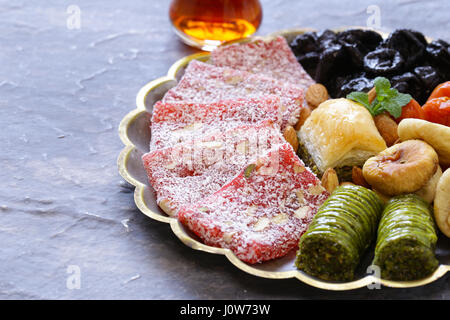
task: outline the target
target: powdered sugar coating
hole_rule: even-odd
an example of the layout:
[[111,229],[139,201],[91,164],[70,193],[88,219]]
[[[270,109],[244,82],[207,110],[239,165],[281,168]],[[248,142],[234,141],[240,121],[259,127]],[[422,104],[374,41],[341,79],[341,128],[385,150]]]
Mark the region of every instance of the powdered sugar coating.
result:
[[270,151],[264,156],[249,164],[231,181],[216,192],[194,204],[185,206],[179,211],[179,220],[202,239],[205,244],[218,247],[231,249],[239,259],[249,263],[261,262],[283,256],[293,249],[297,247],[300,237],[306,230],[319,207],[329,195],[315,175],[311,172],[295,154],[291,146],[285,143]]
[[264,121],[256,124],[241,126],[221,134],[208,136],[198,140],[187,141],[168,148],[154,150],[144,155],[143,161],[149,180],[157,195],[157,204],[170,215],[176,216],[179,207],[183,205],[192,204],[200,200],[218,190],[240,172],[249,161],[265,153],[272,148],[285,142],[277,125],[270,121]]
[[160,101],[154,104],[151,125],[151,134],[150,151],[160,148],[169,147],[181,142],[199,139],[205,136],[219,134],[227,131],[233,128],[247,124],[255,123],[267,119],[271,120],[276,124],[281,125],[281,111],[280,99],[274,95],[260,98],[238,99],[231,101],[224,101],[209,103],[165,102]]
[[169,90],[163,98],[163,102],[174,102],[178,101],[204,103],[215,102],[223,100],[233,100],[243,98],[260,98],[267,95],[275,95],[279,97],[281,102],[282,118],[282,123],[281,128],[283,129],[288,125],[295,125],[299,117],[301,108],[303,101],[303,89],[289,83],[285,83],[272,78],[226,67],[220,67],[194,60],[188,65],[183,76],[177,86]]
[[238,43],[225,46],[220,46],[211,52],[211,60],[214,65],[222,67],[228,67],[257,74],[260,74],[297,85],[305,90],[315,82],[298,62],[284,37],[279,36],[268,40],[257,40],[247,43]]

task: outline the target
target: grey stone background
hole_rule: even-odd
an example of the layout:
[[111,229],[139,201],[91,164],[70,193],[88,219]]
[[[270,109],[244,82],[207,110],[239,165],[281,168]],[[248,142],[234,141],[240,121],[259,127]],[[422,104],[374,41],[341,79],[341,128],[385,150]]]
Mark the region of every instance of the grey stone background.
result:
[[[169,1],[141,0],[94,1],[80,0],[58,1],[10,1],[0,0],[0,252],[0,298],[5,299],[302,299],[319,298],[402,299],[415,298],[450,299],[450,275],[422,288],[369,290],[365,288],[347,292],[330,292],[309,287],[297,280],[268,280],[247,274],[231,265],[225,257],[194,251],[182,244],[170,230],[168,225],[149,219],[136,209],[131,189],[118,174],[116,160],[122,146],[117,133],[119,121],[135,107],[135,97],[140,87],[152,79],[165,75],[170,65],[178,59],[195,51],[179,42],[172,30],[167,16]],[[365,25],[369,15],[366,10],[369,5],[379,5],[381,12],[381,29],[389,31],[398,27],[415,28],[432,37],[450,40],[449,1],[415,0],[380,1],[297,1],[263,0],[264,18],[258,34],[266,34],[283,28],[308,27],[320,29],[351,25]],[[80,29],[68,29],[69,9],[72,4],[80,8]],[[71,289],[68,268],[71,264],[77,266],[81,273],[80,289]]]

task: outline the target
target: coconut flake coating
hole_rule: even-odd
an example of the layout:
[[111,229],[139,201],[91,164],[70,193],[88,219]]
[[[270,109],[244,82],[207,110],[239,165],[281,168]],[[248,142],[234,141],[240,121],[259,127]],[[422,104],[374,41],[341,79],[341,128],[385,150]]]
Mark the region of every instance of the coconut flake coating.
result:
[[169,215],[176,216],[180,206],[194,203],[218,190],[240,172],[248,161],[285,142],[277,125],[270,121],[263,121],[257,124],[240,126],[224,133],[207,136],[197,140],[187,141],[168,148],[154,150],[143,156],[143,163],[147,173],[149,181],[156,192],[158,205]]
[[190,62],[177,86],[167,91],[163,98],[163,102],[175,102],[179,101],[199,103],[206,103],[245,98],[259,98],[269,95],[275,95],[279,97],[281,103],[282,121],[281,128],[283,129],[288,125],[295,125],[299,117],[303,101],[303,91],[300,87],[268,77],[226,67],[218,67],[210,64],[194,60]]
[[283,36],[278,36],[269,40],[258,40],[247,43],[238,43],[225,46],[221,46],[211,52],[211,60],[214,65],[222,67],[228,67],[257,74],[260,74],[297,85],[306,91],[307,88],[315,82],[298,62],[294,54]]
[[180,210],[179,220],[203,240],[205,244],[218,247],[231,249],[239,259],[252,264],[283,256],[296,247],[301,236],[307,229],[319,206],[325,201],[329,194],[321,185],[316,176],[304,166],[303,162],[296,156],[291,146],[285,143],[270,151],[264,156],[246,165],[235,178],[216,192],[194,204],[185,206]]
[[150,150],[173,146],[177,143],[198,139],[208,135],[219,134],[236,127],[261,121],[266,119],[271,120],[276,124],[281,125],[281,108],[280,99],[275,95],[258,98],[240,99],[209,103],[167,102],[158,101],[153,108],[151,127],[151,135]]

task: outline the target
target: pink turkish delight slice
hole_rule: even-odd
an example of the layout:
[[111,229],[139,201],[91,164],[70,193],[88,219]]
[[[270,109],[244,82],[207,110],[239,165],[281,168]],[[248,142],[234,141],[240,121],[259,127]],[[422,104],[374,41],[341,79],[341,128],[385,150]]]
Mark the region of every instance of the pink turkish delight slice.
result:
[[178,143],[190,141],[198,139],[208,135],[213,135],[228,131],[233,128],[247,124],[256,123],[266,119],[271,120],[276,124],[281,125],[281,110],[280,99],[276,96],[268,96],[261,98],[239,99],[232,101],[225,101],[210,103],[166,102],[159,101],[154,105],[151,126],[151,135],[150,150],[153,150],[172,146]]
[[275,95],[280,98],[282,115],[282,123],[281,128],[283,129],[288,125],[295,125],[299,117],[303,99],[303,90],[299,87],[289,83],[285,83],[272,78],[226,67],[218,67],[211,64],[193,60],[188,65],[183,76],[177,86],[169,90],[163,98],[163,102],[169,102],[178,101],[203,103],[216,102],[223,100],[233,100],[243,98],[259,98],[269,95]]
[[228,67],[257,74],[265,75],[282,81],[289,82],[298,86],[305,90],[315,82],[298,62],[284,37],[279,36],[266,40],[259,39],[248,43],[237,43],[225,46],[221,46],[211,52],[211,60],[214,65],[222,67]]
[[218,190],[240,172],[247,162],[270,149],[285,142],[277,125],[270,121],[262,121],[261,123],[241,126],[221,134],[209,136],[189,143],[181,143],[172,147],[151,151],[143,156],[143,161],[150,183],[156,192],[158,205],[168,214],[172,216],[177,216],[178,210],[181,206],[196,202]]
[[265,261],[284,256],[291,250],[297,247],[300,237],[307,229],[312,219],[319,207],[329,195],[318,179],[303,163],[295,154],[291,146],[285,143],[270,151],[264,156],[246,166],[235,178],[216,192],[194,204],[182,207],[179,213],[179,220],[198,236],[207,245],[231,249],[239,259],[251,264]]

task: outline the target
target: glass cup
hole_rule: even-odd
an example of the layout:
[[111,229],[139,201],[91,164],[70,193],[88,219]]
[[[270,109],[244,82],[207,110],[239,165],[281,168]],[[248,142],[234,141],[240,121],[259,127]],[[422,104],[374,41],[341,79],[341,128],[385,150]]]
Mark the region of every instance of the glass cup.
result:
[[172,24],[177,35],[187,44],[201,49],[207,51],[211,51],[223,42],[234,40],[247,37],[253,34],[260,26],[262,19],[262,8],[259,0],[173,0],[170,6],[169,15]]

